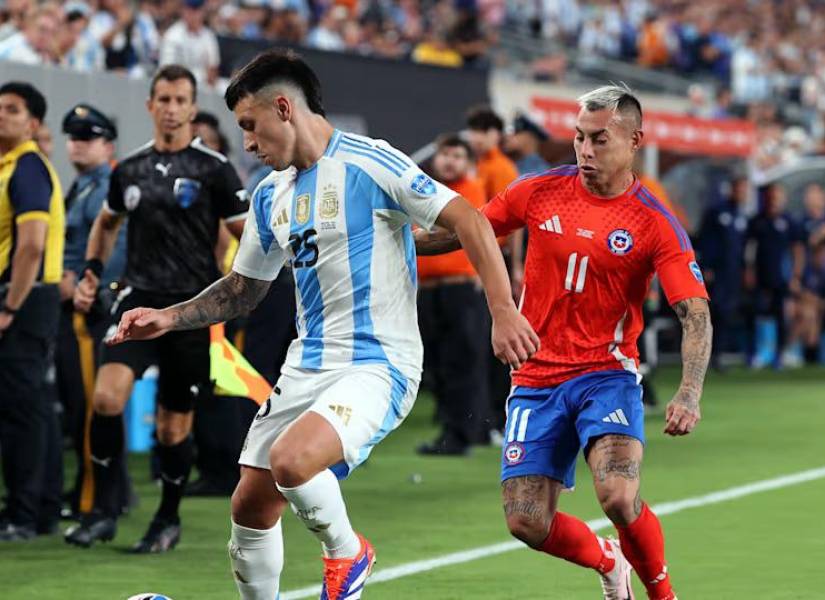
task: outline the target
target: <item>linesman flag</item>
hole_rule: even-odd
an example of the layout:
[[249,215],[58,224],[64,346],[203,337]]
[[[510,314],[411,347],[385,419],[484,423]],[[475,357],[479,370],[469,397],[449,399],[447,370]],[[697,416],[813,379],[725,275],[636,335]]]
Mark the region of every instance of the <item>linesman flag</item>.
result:
[[210,377],[215,383],[215,393],[219,395],[243,397],[248,397],[259,405],[263,404],[269,397],[271,392],[271,386],[250,364],[241,353],[225,338],[224,323],[210,326]]

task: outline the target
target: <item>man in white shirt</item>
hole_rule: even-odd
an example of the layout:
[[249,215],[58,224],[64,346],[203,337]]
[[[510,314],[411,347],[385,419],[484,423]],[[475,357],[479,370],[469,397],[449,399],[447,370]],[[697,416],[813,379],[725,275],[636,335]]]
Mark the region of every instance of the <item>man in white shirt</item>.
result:
[[169,28],[162,38],[160,56],[160,64],[180,64],[188,68],[196,77],[199,83],[214,86],[217,80],[220,58],[217,38],[214,32],[204,24],[204,8],[205,0],[185,0],[182,10],[182,18]]
[[59,26],[59,17],[53,9],[47,6],[42,6],[30,12],[26,17],[23,31],[17,33],[0,42],[0,61],[9,61],[32,65],[54,63],[54,44]]

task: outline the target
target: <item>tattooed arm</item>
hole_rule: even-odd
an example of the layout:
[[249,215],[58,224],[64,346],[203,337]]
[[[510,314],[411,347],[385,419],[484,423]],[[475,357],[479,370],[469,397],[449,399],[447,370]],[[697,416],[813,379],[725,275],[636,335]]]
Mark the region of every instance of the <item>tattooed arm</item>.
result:
[[454,251],[461,248],[461,244],[458,237],[455,233],[443,228],[438,227],[431,231],[416,229],[413,233],[417,255],[422,256],[438,255]]
[[699,403],[702,392],[704,380],[711,352],[712,328],[708,303],[704,298],[689,298],[675,304],[673,307],[682,325],[683,336],[681,349],[683,369],[681,383],[674,397],[667,407],[665,433],[672,435],[685,435],[691,432],[701,417]]
[[161,310],[156,309],[138,308],[128,311],[122,315],[117,331],[107,342],[112,345],[128,340],[153,339],[169,331],[198,329],[247,314],[261,301],[269,289],[271,282],[246,277],[233,271],[217,281],[192,299]]

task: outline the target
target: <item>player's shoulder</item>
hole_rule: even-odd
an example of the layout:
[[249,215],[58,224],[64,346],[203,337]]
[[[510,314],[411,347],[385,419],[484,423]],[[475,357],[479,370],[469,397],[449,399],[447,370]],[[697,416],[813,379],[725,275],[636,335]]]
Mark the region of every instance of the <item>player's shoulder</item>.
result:
[[229,164],[228,158],[221,153],[212,149],[205,145],[199,137],[195,137],[190,144],[189,148],[197,153],[196,155],[205,160],[214,162],[219,165]]
[[345,163],[355,165],[374,177],[391,175],[399,178],[405,171],[413,166],[413,160],[384,140],[372,138],[365,136],[336,130],[327,151],[327,156]]
[[153,155],[154,151],[154,140],[150,140],[150,141],[132,150],[119,160],[115,170],[122,171],[130,168],[141,161]]
[[636,202],[636,206],[642,211],[647,214],[654,229],[664,235],[671,234],[678,242],[680,247],[683,251],[692,249],[690,238],[677,217],[668,206],[645,186],[639,183],[632,197]]
[[507,189],[508,193],[514,192],[519,193],[531,192],[540,187],[559,187],[573,184],[578,174],[578,167],[575,165],[562,165],[540,172],[524,174],[511,183]]

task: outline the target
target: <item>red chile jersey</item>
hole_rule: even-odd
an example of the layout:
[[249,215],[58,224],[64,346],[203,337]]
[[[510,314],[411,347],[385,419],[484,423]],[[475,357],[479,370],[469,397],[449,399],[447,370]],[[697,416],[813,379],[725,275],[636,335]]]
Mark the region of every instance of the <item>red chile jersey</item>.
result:
[[513,372],[513,384],[537,388],[552,387],[572,378],[594,371],[620,369],[636,372],[638,364],[637,339],[643,329],[642,307],[654,273],[658,275],[670,305],[691,297],[709,298],[689,238],[675,217],[637,180],[620,196],[608,199],[593,196],[581,184],[577,166],[562,166],[536,176],[529,176],[516,181],[482,208],[498,237],[525,226],[529,229],[521,310],[541,339],[541,349],[519,369]]

